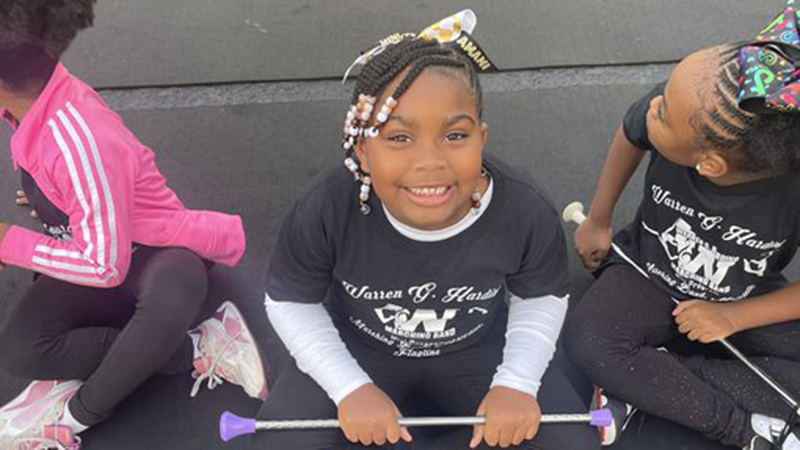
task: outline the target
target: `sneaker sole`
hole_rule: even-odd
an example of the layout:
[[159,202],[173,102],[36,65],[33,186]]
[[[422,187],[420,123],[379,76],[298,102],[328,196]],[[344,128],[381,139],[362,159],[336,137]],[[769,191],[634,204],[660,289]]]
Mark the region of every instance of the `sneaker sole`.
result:
[[[266,400],[267,394],[266,366],[264,357],[239,309],[231,301],[224,301],[216,312],[221,312],[227,308],[228,310],[228,315],[241,324],[242,328],[241,336],[255,351],[256,359],[247,361],[256,365],[254,372],[257,374],[257,379],[245,379],[243,387],[248,395],[255,399]],[[248,368],[252,365],[248,363]]]
[[[53,406],[53,402],[63,402],[65,397],[71,397],[84,383],[76,380],[67,381],[39,381],[31,383],[20,395],[0,409],[0,448],[11,448],[12,443],[20,435],[34,426],[41,418],[42,414]],[[46,393],[42,393],[43,385],[48,388]]]

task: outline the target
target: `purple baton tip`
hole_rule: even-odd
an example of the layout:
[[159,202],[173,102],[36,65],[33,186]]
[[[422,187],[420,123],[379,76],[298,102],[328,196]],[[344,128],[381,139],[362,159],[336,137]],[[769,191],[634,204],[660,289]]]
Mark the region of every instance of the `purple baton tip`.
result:
[[598,410],[594,410],[589,412],[590,418],[590,425],[597,427],[607,427],[611,425],[613,421],[613,418],[610,409],[600,409]]
[[223,441],[227,442],[242,434],[253,434],[256,430],[256,423],[255,419],[248,419],[237,416],[231,412],[225,411],[220,418],[220,436]]

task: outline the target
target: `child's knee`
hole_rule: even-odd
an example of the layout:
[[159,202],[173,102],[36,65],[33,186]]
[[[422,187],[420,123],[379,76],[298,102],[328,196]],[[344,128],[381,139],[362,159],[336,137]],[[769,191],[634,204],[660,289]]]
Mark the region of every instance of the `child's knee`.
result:
[[184,315],[202,305],[208,292],[208,278],[207,269],[201,258],[188,249],[163,249],[152,259],[144,270],[140,284],[140,293],[137,303],[138,307],[144,307],[161,310],[163,314],[179,314]]
[[41,346],[35,344],[36,341],[29,335],[18,330],[13,330],[5,329],[0,332],[0,360],[2,363],[3,370],[16,377],[31,379],[40,378],[46,378],[44,375],[48,370],[48,358],[41,349]]
[[604,332],[603,327],[598,327],[590,315],[585,314],[581,314],[581,311],[576,311],[569,316],[564,326],[562,337],[565,351],[571,360],[578,364],[595,354],[598,349],[600,335]]
[[614,324],[606,323],[595,314],[579,314],[571,315],[565,325],[563,335],[564,348],[570,360],[576,365],[585,371],[589,370],[593,371],[600,370],[613,359],[615,354],[627,353],[637,345],[623,333]]

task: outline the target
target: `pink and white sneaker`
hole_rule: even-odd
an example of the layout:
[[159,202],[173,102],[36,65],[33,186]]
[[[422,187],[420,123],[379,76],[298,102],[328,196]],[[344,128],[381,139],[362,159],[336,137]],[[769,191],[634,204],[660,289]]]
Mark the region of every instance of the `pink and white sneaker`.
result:
[[232,302],[225,301],[217,310],[213,316],[189,332],[196,344],[193,376],[196,380],[190,394],[191,398],[196,396],[203,381],[207,380],[208,389],[213,389],[225,380],[231,383],[242,386],[249,396],[264,401],[267,396],[267,387],[264,364],[259,349],[240,312]]
[[43,450],[47,449],[68,450],[79,450],[81,441],[74,434],[70,427],[59,423],[68,401],[84,383],[76,380],[66,381],[34,381],[18,396],[0,409],[0,450]]

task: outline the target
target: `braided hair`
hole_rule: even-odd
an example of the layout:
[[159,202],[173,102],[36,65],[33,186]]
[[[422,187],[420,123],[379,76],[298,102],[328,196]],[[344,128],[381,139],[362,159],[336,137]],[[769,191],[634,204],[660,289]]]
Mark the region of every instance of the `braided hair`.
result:
[[[449,76],[459,77],[466,81],[475,101],[479,120],[482,116],[482,91],[476,70],[470,61],[452,48],[433,40],[404,36],[395,43],[387,45],[384,50],[372,57],[362,69],[356,82],[349,111],[345,122],[342,145],[346,152],[345,166],[352,172],[355,180],[362,183],[360,198],[361,211],[367,215],[370,209],[367,203],[371,181],[368,173],[362,171],[354,158],[355,145],[364,138],[377,137],[381,125],[386,122],[397,102],[417,78],[428,68]],[[389,84],[406,69],[408,69],[403,79],[379,110],[375,103]]]
[[33,83],[46,81],[60,58],[80,31],[93,25],[95,0],[1,0],[0,5],[0,81],[15,91],[24,90]]
[[450,47],[443,45],[431,40],[412,38],[406,38],[396,44],[392,45],[369,61],[362,70],[356,83],[352,99],[354,104],[361,94],[378,97],[388,84],[407,67],[413,64],[412,68],[391,96],[398,100],[425,68],[432,66],[452,67],[461,70],[466,76],[475,97],[480,115],[482,107],[480,84],[475,70],[470,62]]
[[727,161],[735,170],[745,173],[763,174],[769,176],[773,176],[789,171],[800,171],[800,115],[771,111],[760,113],[751,113],[740,108],[737,99],[739,88],[739,53],[746,43],[738,43],[724,46],[709,58],[708,62],[718,67],[715,80],[711,89],[712,101],[703,101],[704,107],[691,115],[690,122],[700,137],[698,147],[702,149],[713,148],[722,150]]

